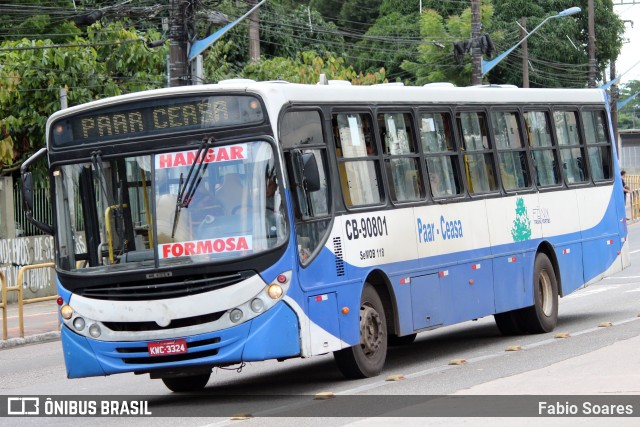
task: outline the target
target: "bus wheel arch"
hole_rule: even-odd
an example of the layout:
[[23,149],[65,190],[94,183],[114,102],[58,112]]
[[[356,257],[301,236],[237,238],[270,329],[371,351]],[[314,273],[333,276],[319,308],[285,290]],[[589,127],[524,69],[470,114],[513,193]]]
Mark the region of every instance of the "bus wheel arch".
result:
[[555,327],[557,323],[560,287],[559,285],[557,265],[555,265],[546,251],[538,251],[535,257],[532,281],[534,302],[532,306],[522,309],[519,320],[521,326],[527,333],[540,333],[551,332]]
[[541,253],[545,254],[550,261],[553,267],[557,283],[558,296],[564,296],[562,289],[562,284],[560,272],[558,259],[556,255],[555,251],[550,243],[544,240],[539,246],[536,252],[536,256]]
[[378,376],[383,369],[386,358],[388,330],[387,329],[387,315],[388,309],[383,302],[383,298],[388,299],[389,295],[385,292],[385,288],[374,284],[365,282],[361,292],[360,305],[360,311],[359,342],[352,346],[334,352],[334,357],[339,369],[345,377],[355,379]]

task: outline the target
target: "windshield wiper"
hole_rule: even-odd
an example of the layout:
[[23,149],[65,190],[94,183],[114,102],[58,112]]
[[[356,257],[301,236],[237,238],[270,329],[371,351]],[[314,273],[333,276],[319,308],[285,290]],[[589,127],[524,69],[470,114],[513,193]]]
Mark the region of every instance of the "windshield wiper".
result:
[[180,215],[181,208],[188,208],[191,201],[203,177],[208,165],[205,161],[208,151],[214,141],[214,137],[210,137],[203,140],[199,147],[193,162],[184,181],[182,172],[180,178],[172,229],[172,233],[171,237],[174,238]]

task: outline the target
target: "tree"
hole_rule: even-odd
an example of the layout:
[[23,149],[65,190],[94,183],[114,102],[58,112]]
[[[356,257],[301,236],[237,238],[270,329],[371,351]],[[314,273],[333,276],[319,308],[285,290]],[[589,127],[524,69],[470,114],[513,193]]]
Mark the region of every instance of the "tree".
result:
[[[531,68],[529,74],[531,87],[585,87],[587,82],[588,60],[586,47],[588,40],[588,23],[587,0],[579,0],[574,4],[583,10],[580,14],[551,20],[527,40]],[[517,43],[521,36],[517,24],[523,15],[527,17],[527,26],[530,31],[546,18],[567,8],[566,2],[555,0],[541,0],[537,2],[531,2],[527,0],[493,0],[496,11],[492,25],[492,30],[503,30],[504,37],[490,33],[500,53]],[[615,13],[610,0],[595,0],[596,63],[598,80],[604,80],[605,72],[610,61],[618,56],[621,50],[624,25]],[[520,86],[522,82],[522,61],[521,50],[517,49],[500,63],[489,75],[491,83],[510,83]]]
[[640,91],[640,80],[632,80],[619,87],[620,92],[619,101],[622,102],[629,99],[633,96],[636,95],[636,96],[627,102],[619,111],[618,120],[619,130],[634,129],[640,129],[640,95],[637,95]]
[[335,24],[324,20],[321,14],[304,6],[300,6],[294,9],[287,8],[274,3],[261,11],[261,51],[267,56],[295,57],[299,52],[310,50],[320,53],[331,51],[336,52],[343,52],[345,48],[343,38],[339,33]]
[[353,48],[352,55],[356,57],[355,66],[364,71],[374,71],[384,66],[388,77],[392,80],[408,80],[405,72],[401,67],[403,61],[407,58],[412,58],[418,55],[418,42],[420,35],[420,22],[418,13],[403,15],[397,12],[379,17],[374,24],[367,32],[362,40]]
[[20,163],[45,144],[45,127],[47,118],[60,108],[59,88],[68,87],[68,102],[70,106],[93,100],[136,90],[164,87],[164,60],[167,48],[152,50],[145,48],[145,37],[131,29],[126,29],[120,22],[105,26],[97,24],[88,29],[86,37],[75,37],[72,43],[56,44],[49,40],[34,40],[6,41],[1,44],[0,59],[2,66],[0,78],[0,139],[3,143],[0,152],[6,152],[6,148],[10,143],[13,151],[11,160],[3,156],[1,173],[15,173]]
[[330,52],[320,55],[312,51],[299,53],[294,59],[281,57],[270,59],[263,59],[257,63],[248,65],[243,71],[244,77],[260,80],[284,80],[294,83],[316,84],[319,80],[320,74],[324,74],[330,80],[346,80],[356,84],[373,84],[385,82],[384,68],[377,72],[364,74],[356,72],[352,66],[346,65],[344,59],[336,56]]
[[[452,82],[460,86],[465,86],[469,84],[471,77],[471,60],[459,65],[454,62],[453,51],[453,42],[457,40],[462,41],[471,39],[471,9],[466,7],[460,15],[452,15],[447,18],[443,18],[433,9],[424,10],[420,18],[420,31],[422,42],[419,47],[419,55],[415,61],[403,61],[401,68],[414,76],[415,84],[420,85],[435,82]],[[493,12],[492,6],[484,3],[481,7],[481,21],[484,28],[488,28]]]

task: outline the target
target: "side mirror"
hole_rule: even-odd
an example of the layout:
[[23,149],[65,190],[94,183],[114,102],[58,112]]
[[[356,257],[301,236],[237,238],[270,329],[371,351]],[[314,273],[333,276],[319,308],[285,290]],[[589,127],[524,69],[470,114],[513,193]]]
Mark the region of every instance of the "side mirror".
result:
[[39,229],[48,234],[53,235],[54,231],[53,227],[51,225],[43,223],[34,218],[33,217],[33,196],[34,186],[32,173],[28,169],[32,163],[42,156],[44,156],[47,152],[47,148],[42,148],[24,162],[21,167],[22,190],[23,200],[23,206],[27,220]]
[[31,213],[33,210],[33,178],[31,172],[24,172],[22,175],[22,185],[23,207],[26,212]]
[[320,190],[321,186],[318,167],[315,157],[312,153],[302,153],[302,166],[303,178],[304,180],[303,185],[304,189],[308,192],[314,192]]

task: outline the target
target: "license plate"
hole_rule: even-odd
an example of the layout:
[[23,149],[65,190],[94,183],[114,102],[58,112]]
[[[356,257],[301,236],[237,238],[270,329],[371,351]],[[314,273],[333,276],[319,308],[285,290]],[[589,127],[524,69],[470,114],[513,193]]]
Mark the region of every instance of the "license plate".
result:
[[149,356],[160,356],[173,355],[178,354],[187,353],[187,344],[185,339],[174,340],[161,342],[152,342],[148,343],[148,350]]

